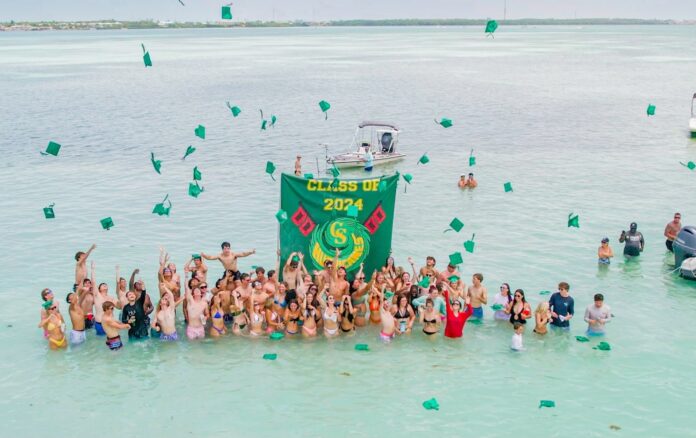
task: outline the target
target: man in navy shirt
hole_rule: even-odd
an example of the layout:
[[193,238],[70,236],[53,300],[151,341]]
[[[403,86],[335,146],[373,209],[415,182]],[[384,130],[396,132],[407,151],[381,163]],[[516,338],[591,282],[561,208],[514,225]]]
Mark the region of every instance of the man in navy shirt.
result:
[[558,291],[551,296],[549,300],[549,305],[551,312],[552,318],[551,322],[552,326],[568,329],[570,328],[569,321],[574,315],[574,299],[569,294],[569,284],[565,282],[561,282],[558,286]]

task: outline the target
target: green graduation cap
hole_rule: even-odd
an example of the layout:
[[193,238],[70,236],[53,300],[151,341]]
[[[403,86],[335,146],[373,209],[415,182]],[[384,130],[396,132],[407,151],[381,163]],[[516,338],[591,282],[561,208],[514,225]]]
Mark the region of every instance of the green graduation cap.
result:
[[145,67],[150,67],[153,65],[152,64],[149,52],[146,49],[144,45],[145,44],[141,44],[143,52],[143,59]]
[[190,183],[189,186],[188,194],[196,199],[204,190],[205,189],[199,186],[197,181],[194,183]]
[[321,100],[319,103],[319,108],[320,106],[321,110],[325,115],[325,121],[328,117],[328,112],[327,112],[331,107],[330,103],[324,100]]
[[387,183],[386,180],[381,180],[378,185],[378,190],[379,192],[383,192],[386,191],[387,187]]
[[43,211],[46,219],[54,219],[55,217],[54,206],[55,204],[53,203],[48,206],[43,208]]
[[262,359],[267,360],[276,360],[277,358],[277,354],[275,353],[267,353],[263,355]]
[[480,318],[473,316],[475,317],[471,317],[468,321],[468,324],[480,325],[482,324],[482,320]]
[[427,153],[424,153],[419,160],[417,164],[426,164],[430,161],[428,155],[427,157]]
[[107,217],[102,219],[101,218],[100,222],[103,229],[108,230],[115,225],[111,217]]
[[491,306],[491,309],[495,311],[499,311],[503,309],[503,306],[500,304],[495,304]]
[[485,32],[487,34],[492,35],[497,30],[498,26],[498,24],[496,20],[489,20],[486,25]]
[[357,206],[353,205],[352,205],[348,207],[347,211],[347,215],[348,217],[357,218],[359,212]]
[[460,279],[461,278],[455,275],[453,275],[448,278],[449,283],[450,282],[458,282]]
[[596,350],[606,351],[610,351],[611,349],[611,347],[609,343],[602,341],[595,347],[592,348]]
[[450,223],[449,226],[450,228],[445,230],[444,232],[450,231],[451,230],[455,230],[453,231],[458,232],[464,227],[464,223],[459,220],[459,219],[455,217]]
[[193,170],[193,180],[198,181],[199,181],[202,179],[202,175],[196,165]]
[[454,266],[455,266],[459,265],[463,263],[463,258],[461,252],[455,252],[449,255],[449,263]]
[[511,182],[508,182],[504,183],[504,190],[507,194],[507,192],[512,192],[513,190]]
[[266,130],[267,128],[267,124],[268,122],[264,119],[263,118],[261,125],[261,130]]
[[296,255],[292,257],[291,261],[294,262],[299,262],[300,260],[300,258]]
[[471,236],[473,237],[469,240],[465,241],[463,245],[467,252],[472,253],[474,252],[475,243],[474,241],[475,237],[475,233]]
[[41,152],[40,151],[41,155],[50,155],[57,156],[60,150],[61,146],[61,145],[55,142],[51,141],[49,141],[45,152]]
[[266,168],[265,172],[270,175],[273,180],[276,181],[273,175],[274,171],[275,173],[276,167],[273,162],[269,161],[268,160],[266,164]]
[[42,307],[46,310],[48,310],[53,304],[53,300],[48,300],[41,304]]
[[679,163],[686,167],[690,170],[692,170],[696,169],[696,163],[692,162],[694,161],[688,161],[690,162],[686,163],[681,162]]
[[225,20],[231,20],[232,18],[231,6],[227,5],[226,6],[222,6],[221,13],[221,18]]
[[369,347],[368,344],[356,344],[354,348],[358,351],[369,351]]
[[202,139],[205,139],[205,128],[204,126],[199,124],[197,128],[195,128],[194,132],[196,136]]
[[284,338],[284,334],[281,332],[274,332],[270,334],[269,338],[272,340],[280,340]]
[[583,336],[575,336],[575,337],[578,342],[589,342],[589,339],[587,337]]
[[425,409],[428,410],[439,410],[439,405],[438,401],[434,398],[432,398],[432,399],[424,401],[422,404]]
[[330,187],[334,188],[334,189],[338,187],[339,183],[340,182],[338,178],[334,178],[330,184]]
[[338,178],[341,174],[340,170],[334,164],[332,168],[330,170],[331,173],[334,178]]
[[541,400],[539,404],[539,408],[545,407],[550,408],[554,408],[555,406],[555,402],[551,400]]
[[539,292],[539,295],[549,295],[551,292],[552,291],[544,290]]
[[280,224],[283,224],[288,218],[287,212],[281,209],[281,210],[278,211],[275,216],[277,220]]
[[568,227],[572,227],[579,228],[579,216],[577,215],[575,215],[571,212],[568,216]]
[[476,163],[476,157],[472,154],[474,153],[474,149],[471,149],[470,155],[469,158],[469,166],[471,167],[475,165]]
[[153,152],[151,152],[151,162],[155,170],[158,174],[161,174],[161,170],[160,172],[161,166],[161,160],[155,160],[155,157]]
[[182,158],[182,160],[185,160],[187,156],[188,156],[195,152],[196,150],[196,148],[191,145],[189,145],[186,150],[185,154]]
[[314,175],[311,173],[305,173],[304,176],[305,179],[314,179]]
[[[153,209],[152,213],[160,216],[165,215],[169,216],[169,213],[172,206],[171,201],[168,200],[168,194],[167,194],[161,203],[156,204],[154,208]],[[165,202],[169,205],[165,207]]]
[[647,108],[647,114],[648,116],[652,116],[655,114],[655,110],[656,108],[654,105],[650,104],[649,104]]
[[199,253],[195,253],[191,255],[192,260],[201,259],[201,255]]
[[448,128],[452,126],[453,124],[451,119],[445,118],[440,118],[442,119],[438,122],[436,119],[435,122],[445,128]]
[[276,124],[277,120],[277,117],[274,115],[271,116],[270,126],[272,127]]
[[429,287],[430,283],[430,278],[426,276],[425,276],[417,283],[421,288],[425,288]]
[[227,107],[229,108],[235,118],[241,113],[241,109],[237,106],[231,106],[230,102],[226,102]]

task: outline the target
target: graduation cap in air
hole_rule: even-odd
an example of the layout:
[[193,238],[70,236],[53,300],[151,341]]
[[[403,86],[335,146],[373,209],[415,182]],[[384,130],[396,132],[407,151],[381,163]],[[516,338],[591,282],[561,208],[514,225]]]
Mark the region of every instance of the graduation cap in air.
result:
[[222,6],[221,11],[221,18],[225,20],[230,20],[232,19],[232,15],[231,8],[229,5],[224,5],[226,6]]
[[304,176],[305,179],[314,179],[314,175],[311,173],[305,173]]
[[455,252],[449,255],[449,262],[452,266],[456,266],[462,264],[463,262],[463,258],[461,252]]
[[277,220],[280,224],[283,224],[288,218],[287,212],[281,209],[281,210],[278,211],[275,216]]
[[205,189],[199,186],[197,181],[194,183],[190,183],[189,186],[188,194],[196,199],[204,190]]
[[199,124],[195,129],[194,132],[196,136],[202,139],[205,139],[206,132],[204,126]]
[[145,67],[150,67],[152,66],[152,62],[150,56],[149,51],[147,51],[143,43],[141,45],[143,52],[143,59]]
[[340,170],[334,164],[332,168],[330,170],[331,173],[334,178],[338,178],[341,174]]
[[226,102],[227,107],[229,108],[235,118],[241,113],[241,109],[237,106],[232,106],[231,107],[230,102]]
[[192,154],[196,151],[196,148],[190,145],[187,148],[186,152],[185,150],[185,154],[182,158],[182,160],[183,160],[187,159],[185,158]]
[[270,176],[275,182],[275,179],[273,175],[276,169],[276,167],[273,162],[267,160],[265,172],[270,175]]
[[442,119],[438,122],[436,119],[435,122],[445,128],[448,128],[452,126],[453,124],[451,119],[445,118],[440,118]]
[[474,149],[471,149],[470,155],[469,158],[469,166],[471,167],[475,165],[476,163],[476,157],[472,154],[474,153]]
[[475,244],[474,240],[475,238],[475,233],[473,233],[471,239],[464,242],[464,247],[467,252],[472,253],[474,252]]
[[652,116],[655,114],[655,110],[656,108],[654,105],[650,104],[649,104],[647,108],[647,114],[648,116]]
[[512,184],[510,182],[506,182],[505,184],[504,182],[504,191],[507,192],[511,192],[513,191]]
[[485,33],[493,37],[493,33],[497,30],[498,26],[498,24],[496,20],[488,20],[486,24]]
[[450,231],[453,230],[456,232],[458,232],[464,227],[464,223],[459,220],[459,219],[455,217],[450,223],[449,226],[451,228],[446,229],[444,232]]
[[61,145],[55,142],[51,141],[49,141],[49,142],[45,151],[46,152],[40,152],[42,156],[43,155],[50,155],[57,156],[60,150],[61,146]]
[[692,170],[696,169],[696,163],[692,162],[694,161],[688,161],[690,162],[686,163],[681,162],[679,163],[686,167],[690,170]]
[[421,288],[425,288],[429,287],[430,283],[430,278],[426,276],[424,276],[418,283],[418,284]]
[[[152,213],[160,216],[165,215],[169,216],[169,213],[172,206],[171,201],[168,200],[168,194],[167,194],[161,203],[156,204],[153,209]],[[168,203],[168,206],[165,207],[165,203]]]
[[325,121],[328,117],[328,111],[331,107],[330,103],[324,100],[321,100],[319,103],[319,108],[320,106],[321,110],[325,115]]
[[347,208],[347,215],[348,217],[357,218],[359,211],[357,207],[358,206],[352,205]]
[[155,160],[155,157],[153,152],[151,152],[151,162],[155,170],[158,174],[161,174],[160,170],[161,168],[161,160]]
[[48,206],[43,208],[43,211],[46,219],[54,219],[55,217],[54,206],[55,204],[53,203]]
[[107,217],[102,219],[101,218],[100,222],[103,229],[108,230],[115,225],[111,217]]
[[[411,184],[411,182],[413,178],[411,174],[403,174],[402,176],[406,183]],[[406,188],[407,186],[405,184],[404,189],[405,189],[404,191],[406,194]]]
[[195,181],[199,181],[202,179],[202,175],[200,171],[198,169],[196,165],[193,170],[193,180]]
[[430,161],[428,155],[427,157],[427,153],[424,153],[419,160],[417,164],[426,164]]
[[575,215],[571,212],[568,216],[568,220],[567,225],[568,227],[572,227],[579,228],[579,216]]
[[278,355],[275,353],[265,353],[262,357],[262,359],[267,360],[276,360]]

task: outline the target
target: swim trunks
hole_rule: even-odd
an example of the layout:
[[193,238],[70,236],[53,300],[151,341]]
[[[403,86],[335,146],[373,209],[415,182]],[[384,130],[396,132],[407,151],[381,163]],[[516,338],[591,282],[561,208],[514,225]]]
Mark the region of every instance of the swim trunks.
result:
[[75,330],[71,330],[70,333],[70,343],[74,345],[80,344],[85,342],[86,340],[86,334],[84,330],[80,331]]
[[92,313],[89,313],[85,315],[84,323],[85,321],[85,330],[90,329],[94,327],[94,317]]
[[109,338],[107,336],[106,344],[109,348],[111,350],[119,350],[123,345],[120,336],[115,336],[117,337]]
[[186,329],[186,333],[187,337],[191,340],[199,339],[203,339],[205,336],[205,330],[203,326],[195,327],[193,327],[189,325]]
[[599,264],[608,265],[610,264],[610,259],[608,258],[599,258],[598,261]]
[[588,328],[586,332],[587,335],[590,336],[603,336],[605,335],[604,331],[594,331],[589,328]]
[[176,331],[169,335],[164,334],[160,334],[160,340],[164,342],[165,341],[177,341],[178,339],[178,335]]
[[395,335],[394,333],[390,335],[386,334],[382,331],[380,331],[380,339],[383,341],[388,342],[392,340],[393,339]]
[[95,331],[97,336],[105,336],[106,334],[104,331],[101,323],[95,321],[94,325]]
[[665,244],[666,244],[667,249],[671,252],[673,252],[673,241],[671,240],[666,240]]
[[482,306],[477,308],[473,307],[472,308],[472,317],[480,319],[483,319],[483,308]]

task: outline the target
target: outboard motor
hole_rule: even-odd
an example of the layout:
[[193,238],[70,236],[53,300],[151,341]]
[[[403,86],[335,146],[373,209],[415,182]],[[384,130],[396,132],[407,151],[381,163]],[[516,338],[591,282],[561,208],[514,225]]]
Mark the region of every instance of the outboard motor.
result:
[[387,152],[391,152],[392,141],[393,137],[391,132],[386,132],[382,134],[381,138],[382,152],[387,153]]
[[685,226],[679,232],[673,244],[673,249],[675,257],[675,268],[681,268],[684,261],[688,259],[696,256],[696,227],[692,226]]

